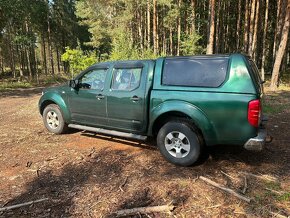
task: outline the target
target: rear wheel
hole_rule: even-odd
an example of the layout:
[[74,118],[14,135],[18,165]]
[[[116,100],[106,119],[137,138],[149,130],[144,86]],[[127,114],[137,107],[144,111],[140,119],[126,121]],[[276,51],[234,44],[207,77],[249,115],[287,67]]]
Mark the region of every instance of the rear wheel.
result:
[[197,130],[192,125],[185,121],[182,120],[178,121],[170,121],[165,124],[160,130],[157,136],[157,144],[159,149],[161,153],[165,158],[165,159],[174,164],[184,166],[188,166],[192,165],[199,159],[202,145],[201,138]]
[[68,127],[63,118],[63,116],[60,109],[58,105],[54,104],[49,104],[51,105],[46,106],[43,112],[43,121],[45,126],[48,130],[49,131],[56,134],[61,134],[67,131]]

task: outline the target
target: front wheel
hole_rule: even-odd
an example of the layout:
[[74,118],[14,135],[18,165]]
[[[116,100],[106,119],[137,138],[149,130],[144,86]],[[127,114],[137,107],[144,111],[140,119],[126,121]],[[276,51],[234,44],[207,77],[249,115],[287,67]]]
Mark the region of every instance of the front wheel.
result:
[[61,134],[67,131],[68,127],[63,118],[63,116],[60,109],[58,105],[54,104],[49,104],[51,105],[46,106],[43,112],[43,120],[44,124],[48,131],[49,131],[56,134]]
[[159,149],[161,153],[165,158],[165,159],[174,164],[184,166],[189,166],[194,164],[198,160],[200,156],[202,143],[199,135],[195,128],[185,121],[170,121],[164,125],[160,130],[157,136],[157,144]]

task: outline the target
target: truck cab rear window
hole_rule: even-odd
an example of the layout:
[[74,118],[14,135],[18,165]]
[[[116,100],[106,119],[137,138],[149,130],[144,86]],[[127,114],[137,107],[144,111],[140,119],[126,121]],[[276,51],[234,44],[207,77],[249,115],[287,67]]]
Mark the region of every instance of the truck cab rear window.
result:
[[228,58],[179,58],[175,59],[165,59],[162,77],[162,85],[178,86],[201,87],[219,87],[225,80],[227,72]]

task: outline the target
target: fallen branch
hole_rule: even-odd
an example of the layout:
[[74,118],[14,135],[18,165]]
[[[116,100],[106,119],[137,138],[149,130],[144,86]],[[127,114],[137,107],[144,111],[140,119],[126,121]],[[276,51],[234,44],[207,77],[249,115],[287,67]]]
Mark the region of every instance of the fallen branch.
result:
[[209,179],[202,176],[198,177],[205,182],[213,186],[222,190],[235,196],[236,197],[249,203],[251,200],[250,198],[243,196],[231,189],[225,187]]
[[278,179],[275,177],[268,175],[257,175],[250,173],[244,172],[240,172],[243,174],[247,176],[251,176],[258,179],[263,180],[265,180],[273,182],[278,182]]
[[163,212],[171,212],[174,208],[174,206],[172,205],[165,205],[161,206],[145,207],[143,207],[128,209],[120,210],[113,213],[116,217],[119,217],[130,216],[138,214],[158,213]]
[[33,201],[23,203],[10,206],[0,208],[0,212],[14,209],[30,205],[32,204],[41,202],[49,200],[48,198],[43,198],[45,199],[41,199]]
[[123,183],[119,186],[119,188],[123,193],[124,191],[122,188],[124,187],[128,180],[128,176],[127,176]]
[[274,217],[283,218],[287,218],[287,216],[282,215],[278,213],[272,212],[270,210],[270,214],[274,215],[272,216]]
[[237,181],[237,178],[235,178],[231,176],[223,171],[221,171],[222,174],[235,181]]
[[244,187],[242,191],[243,194],[245,194],[247,190],[248,186],[247,185],[247,178],[245,175],[244,180]]

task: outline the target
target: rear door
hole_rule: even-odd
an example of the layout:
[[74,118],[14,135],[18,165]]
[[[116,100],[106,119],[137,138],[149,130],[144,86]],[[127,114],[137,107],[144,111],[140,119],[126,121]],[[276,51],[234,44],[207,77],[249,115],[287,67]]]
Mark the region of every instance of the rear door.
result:
[[147,69],[144,64],[138,63],[124,63],[120,64],[116,64],[112,71],[111,85],[110,90],[107,95],[107,109],[109,126],[112,128],[124,131],[136,132],[140,132],[144,131],[145,125],[145,115],[146,111],[145,104],[145,92],[147,73]]

